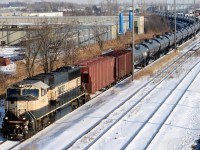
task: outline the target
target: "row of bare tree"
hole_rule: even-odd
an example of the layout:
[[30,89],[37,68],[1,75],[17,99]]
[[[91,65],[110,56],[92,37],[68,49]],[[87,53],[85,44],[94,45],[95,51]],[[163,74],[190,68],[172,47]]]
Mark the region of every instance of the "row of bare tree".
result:
[[[22,42],[22,44],[26,49],[26,69],[29,77],[34,75],[35,73],[36,67],[41,66],[42,66],[44,73],[47,73],[53,71],[58,62],[62,61],[64,65],[71,65],[75,62],[77,55],[77,51],[76,49],[78,45],[77,40],[76,41],[74,37],[79,36],[78,32],[78,25],[73,23],[61,24],[50,23],[47,19],[46,21],[45,21],[41,24],[36,27],[34,31],[27,31],[26,39]],[[95,25],[91,27],[93,36],[94,39],[99,46],[100,50],[103,50],[104,35],[106,31],[104,31],[105,29],[100,25],[95,24]],[[77,30],[74,31],[74,29],[77,29]]]
[[43,72],[47,73],[53,70],[56,62],[64,57],[68,59],[64,59],[64,63],[67,64],[72,62],[69,61],[73,61],[73,58],[75,54],[74,47],[75,49],[75,44],[73,40],[73,34],[72,30],[75,26],[71,24],[66,24],[62,25],[56,24],[50,24],[47,20],[46,22],[42,22],[44,23],[38,27],[33,31],[27,31],[27,33],[26,38],[22,44],[26,49],[26,69],[28,73],[28,76],[33,76],[34,74],[35,67],[41,65],[43,68]]

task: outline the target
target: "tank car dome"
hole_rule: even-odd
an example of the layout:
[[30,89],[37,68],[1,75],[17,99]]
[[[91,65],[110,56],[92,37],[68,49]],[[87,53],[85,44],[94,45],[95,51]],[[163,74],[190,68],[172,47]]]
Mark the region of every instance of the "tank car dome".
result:
[[137,45],[136,43],[135,48],[137,51],[140,47],[140,45],[138,44]]

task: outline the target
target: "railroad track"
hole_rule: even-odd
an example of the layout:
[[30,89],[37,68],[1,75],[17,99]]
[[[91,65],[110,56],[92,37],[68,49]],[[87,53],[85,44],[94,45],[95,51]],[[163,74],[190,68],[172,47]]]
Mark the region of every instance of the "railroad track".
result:
[[15,148],[17,146],[21,144],[27,140],[20,140],[22,141],[18,141],[16,144],[9,148],[9,150],[11,150]]
[[0,149],[3,150],[10,150],[14,148],[18,145],[19,145],[24,141],[26,140],[16,141],[6,140],[1,143],[0,144]]
[[[142,145],[145,147],[142,149],[147,149],[150,144],[153,140],[170,115],[178,104],[181,99],[186,92],[199,74],[200,69],[195,75],[194,73],[192,77],[190,76],[192,79],[189,83],[185,84],[186,86],[182,93],[181,93],[177,99],[172,97],[178,93],[175,93],[179,90],[177,90],[180,85],[184,83],[183,82],[187,77],[188,79],[188,75],[191,74],[192,70],[196,69],[198,65],[199,68],[200,66],[200,61],[191,68],[187,73],[179,82],[169,93],[164,99],[156,108],[142,124],[139,129],[135,132],[123,146],[121,149],[125,149],[131,144],[129,143],[134,143],[133,140],[136,139],[140,132],[146,128],[147,128],[149,122],[154,122],[152,121],[151,121],[154,116],[155,119],[155,115],[159,114],[161,111],[161,107],[167,107],[163,105],[169,102],[170,98],[174,98],[173,99],[175,103],[173,105],[169,106],[169,108],[168,110],[164,109],[165,110],[165,114],[164,119],[160,122],[158,126],[153,132],[150,139],[148,140],[147,141],[146,145]],[[175,91],[176,89],[177,91]],[[164,114],[163,112],[162,114]]]
[[[194,42],[194,46],[188,46],[188,49],[193,49],[196,45],[200,44],[200,40],[198,40]],[[103,90],[103,91],[97,94],[90,99],[93,99],[99,96],[104,92],[107,90]],[[136,70],[135,68],[134,74],[136,74],[140,72],[143,68],[137,68]],[[145,67],[149,67],[150,65],[154,65],[152,64],[154,63],[159,60],[160,59],[152,61],[148,64],[149,65]],[[184,54],[177,58],[176,60],[177,60],[184,55],[186,54],[184,52]],[[190,42],[190,40],[186,42],[179,46],[182,46],[186,43]],[[118,82],[121,82],[127,79],[126,77],[125,79],[124,79]],[[200,36],[200,33],[199,33],[195,36]],[[162,56],[160,57],[162,58],[164,56],[166,56],[164,55]]]
[[0,146],[4,144],[7,140],[2,141],[0,142]]
[[[97,126],[98,126],[99,122],[100,123],[107,118],[108,118],[109,115],[113,113],[117,108],[114,109],[110,112],[108,113],[110,114],[106,115],[107,117],[103,117],[105,118],[95,124],[94,126],[85,132],[80,136],[78,137],[80,138],[77,138],[66,147],[66,149],[71,147],[76,141],[85,135]],[[175,60],[173,63],[177,63],[176,62],[180,61],[180,59],[187,59],[191,57],[191,55],[192,55],[196,52],[187,52],[185,53]],[[159,73],[151,80],[147,83],[143,85],[140,89],[133,93],[131,96],[133,96],[138,92],[141,90],[142,90],[142,88],[149,84],[149,82],[153,81],[153,80],[159,76],[162,72]],[[164,67],[163,71],[169,69],[170,67],[173,68],[170,66],[169,66],[165,68]],[[23,142],[19,143],[10,148],[11,149],[17,146],[18,145],[19,145]],[[124,103],[122,103],[117,107],[120,107],[120,105],[124,104],[127,100],[128,102],[128,98]],[[130,100],[130,97],[129,98]]]
[[[66,149],[70,148],[73,144],[75,144],[78,140],[82,138],[88,133],[95,129],[100,123],[106,122],[106,120],[109,120],[109,116],[113,114],[118,110],[124,105],[126,105],[126,102],[133,98],[136,94],[140,94],[140,96],[141,98],[130,107],[125,112],[121,114],[121,116],[116,119],[115,119],[114,123],[112,120],[111,123],[111,124],[106,127],[103,132],[99,133],[96,137],[94,137],[92,141],[89,142],[84,149],[88,149],[89,148],[105,134],[118,122],[128,113],[134,108],[146,97],[160,84],[166,79],[173,73],[176,71],[176,68],[182,66],[184,62],[188,60],[190,58],[195,54],[195,51],[189,52],[190,51],[186,52],[178,58],[172,63],[168,66],[166,67],[152,79],[135,92],[128,98],[123,102],[116,107],[111,111],[104,117],[99,121],[84,132],[78,137],[68,144],[65,148]],[[150,85],[153,87],[149,88],[149,86]],[[148,84],[148,88],[144,88],[147,86]],[[141,93],[139,92],[142,91]]]
[[[141,107],[140,106],[143,100],[144,102],[150,94],[150,93],[154,92],[156,87],[159,87],[157,86],[161,84],[160,83],[154,87],[148,92],[143,96],[133,105],[123,114],[115,121],[106,129],[102,132],[100,136],[99,136],[84,148],[85,149],[87,149],[91,147],[101,138],[107,134],[110,130],[115,130],[113,129],[116,124],[119,124],[120,120],[122,123],[126,115],[135,109],[135,111],[137,111],[137,107]],[[159,105],[158,106],[155,111],[153,111],[149,117],[148,117],[146,121],[144,121],[144,122],[136,132],[138,135],[143,128],[149,121],[154,115],[160,107],[164,104],[165,100]],[[129,143],[133,140],[136,135],[134,133],[133,138],[131,137],[128,141],[121,149],[125,149]],[[170,92],[167,96],[167,97],[170,96]],[[187,75],[189,73],[188,71]],[[136,130],[135,128],[134,132]],[[186,75],[185,76],[186,78]],[[117,137],[116,138],[117,140]]]

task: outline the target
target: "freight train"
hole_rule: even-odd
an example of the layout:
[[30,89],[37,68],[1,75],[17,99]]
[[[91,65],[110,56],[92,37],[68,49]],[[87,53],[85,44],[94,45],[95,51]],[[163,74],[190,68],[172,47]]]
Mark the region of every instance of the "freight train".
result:
[[[67,66],[59,68],[52,72],[46,74],[42,73],[11,85],[7,89],[5,105],[5,114],[1,131],[4,137],[11,139],[24,139],[28,138],[50,124],[55,121],[55,116],[59,110],[64,108],[71,111],[82,105],[90,100],[90,95],[104,88],[108,88],[123,78],[124,78],[131,74],[132,62],[132,49],[131,47],[124,50],[113,51],[79,63],[74,66]],[[178,45],[189,39],[199,32],[200,26],[199,22],[194,17],[177,16],[177,21],[181,22],[188,25],[177,30],[176,37],[175,36],[174,32],[165,33],[161,36],[157,36],[150,40],[146,40],[134,47],[134,63],[135,67],[143,67],[148,65],[149,61],[157,59],[162,55],[166,54],[174,47],[176,38],[176,44]],[[174,15],[168,15],[168,19],[173,19]]]

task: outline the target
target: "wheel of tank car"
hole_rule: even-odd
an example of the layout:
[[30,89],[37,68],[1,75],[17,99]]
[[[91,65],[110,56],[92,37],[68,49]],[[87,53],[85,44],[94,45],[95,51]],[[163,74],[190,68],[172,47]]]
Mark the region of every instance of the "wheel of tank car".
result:
[[146,67],[146,60],[144,60],[141,65],[142,68]]
[[146,67],[149,63],[149,59],[146,59]]
[[166,55],[169,51],[169,49],[167,49],[166,51],[165,49],[164,55]]
[[156,57],[158,57],[155,59],[159,59],[160,57],[160,53],[158,53]]

